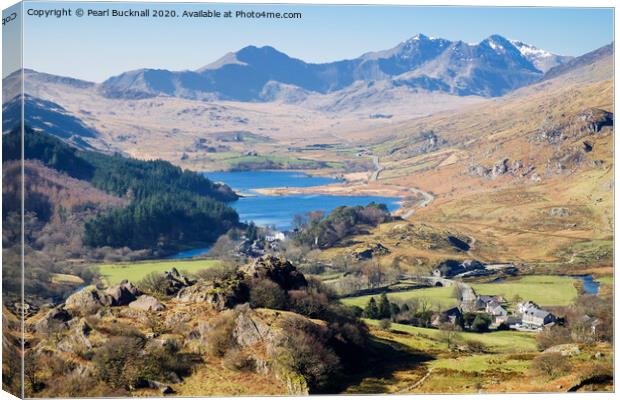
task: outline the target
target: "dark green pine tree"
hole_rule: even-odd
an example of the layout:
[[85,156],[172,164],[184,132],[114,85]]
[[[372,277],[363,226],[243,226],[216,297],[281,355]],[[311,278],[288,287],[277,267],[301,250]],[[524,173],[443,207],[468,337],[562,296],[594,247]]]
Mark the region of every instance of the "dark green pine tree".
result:
[[380,297],[379,308],[379,318],[382,319],[389,319],[391,316],[391,305],[387,296],[384,292]]
[[401,311],[401,309],[399,305],[395,303],[391,303],[391,314],[392,318],[395,318]]
[[364,316],[367,318],[374,319],[378,319],[379,317],[379,308],[378,308],[375,300],[374,297],[371,297],[364,311]]

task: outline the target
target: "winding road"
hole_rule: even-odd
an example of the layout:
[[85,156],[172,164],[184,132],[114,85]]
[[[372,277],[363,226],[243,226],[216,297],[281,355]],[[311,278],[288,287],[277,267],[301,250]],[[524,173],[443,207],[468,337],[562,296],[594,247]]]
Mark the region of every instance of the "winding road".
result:
[[[420,189],[416,188],[407,188],[408,191],[413,194],[417,197],[421,197],[421,200],[417,201],[415,205],[416,208],[420,208],[424,208],[431,204],[435,199],[433,195]],[[375,169],[369,179],[369,182],[373,182],[378,180],[380,173],[385,169],[380,163],[379,156],[375,155],[370,155]],[[415,209],[413,206],[401,216],[405,219],[411,217],[415,213]]]
[[375,170],[372,174],[369,180],[370,181],[377,181],[380,173],[383,169],[383,168],[380,164],[379,160],[379,156],[373,155],[371,156],[375,169]]
[[[409,191],[417,196],[421,196],[423,198],[416,203],[417,208],[422,208],[426,207],[431,204],[434,200],[434,196],[429,193],[416,188],[409,188]],[[415,212],[415,208],[412,207],[401,216],[405,219],[411,217]]]

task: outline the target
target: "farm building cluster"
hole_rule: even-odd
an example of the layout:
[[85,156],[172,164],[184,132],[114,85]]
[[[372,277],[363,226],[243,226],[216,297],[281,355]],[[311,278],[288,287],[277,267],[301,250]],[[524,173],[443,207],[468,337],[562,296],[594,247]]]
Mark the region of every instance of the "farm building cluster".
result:
[[482,314],[487,314],[491,319],[491,327],[497,328],[501,326],[505,328],[528,331],[539,331],[556,323],[558,319],[554,314],[549,311],[542,309],[534,303],[530,301],[517,303],[514,312],[509,311],[506,301],[500,296],[487,296],[483,295],[476,297],[473,307],[469,304],[465,305],[461,302],[461,307],[454,307],[436,314],[433,320],[432,325],[437,327],[446,322],[456,324],[463,319],[465,313]]
[[[538,331],[562,321],[551,312],[543,309],[535,303],[531,301],[518,302],[512,307],[506,299],[500,296],[477,295],[467,284],[458,284],[459,292],[460,307],[455,307],[445,311],[449,321],[460,319],[464,313],[483,314],[487,314],[491,320],[490,326],[496,328],[505,328],[527,331]],[[445,318],[439,318],[437,321],[445,320]],[[462,314],[459,317],[455,310]]]

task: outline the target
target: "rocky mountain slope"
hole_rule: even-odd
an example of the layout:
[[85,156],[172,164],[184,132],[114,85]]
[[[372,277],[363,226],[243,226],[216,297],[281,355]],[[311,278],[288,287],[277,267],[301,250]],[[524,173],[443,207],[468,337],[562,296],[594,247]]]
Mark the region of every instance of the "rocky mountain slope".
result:
[[605,258],[612,234],[613,142],[614,129],[613,60],[608,50],[603,49],[574,60],[574,66],[552,78],[518,90],[499,99],[481,105],[467,107],[455,113],[440,113],[397,125],[385,130],[367,132],[367,139],[377,138],[372,149],[378,156],[383,168],[378,181],[384,184],[419,188],[432,194],[436,197],[431,206],[414,214],[413,218],[465,229],[481,242],[487,241],[487,249],[480,249],[488,259],[526,257],[542,262],[564,259],[571,262],[570,268],[576,268],[579,258],[596,264]]
[[[393,81],[395,85],[403,85],[422,90],[450,93],[460,95],[498,96],[539,79],[546,70],[570,59],[552,54],[520,42],[512,42],[498,35],[493,35],[477,44],[470,44],[459,41],[454,42],[419,34],[389,50],[367,53],[355,59],[321,64],[314,64],[295,59],[269,46],[262,47],[248,46],[234,53],[229,53],[217,61],[195,71],[173,71],[150,69],[130,71],[111,78],[102,83],[100,89],[106,97],[136,99],[163,95],[205,100],[268,101],[274,97],[274,93],[294,87],[299,91],[327,94],[349,87],[356,82]],[[277,88],[274,83],[287,86]]]
[[[91,147],[84,139],[96,139],[100,134],[94,129],[87,125],[77,117],[69,112],[60,105],[53,102],[33,97],[29,95],[25,95],[23,101],[25,119],[27,124],[35,131],[44,131],[49,134],[58,137],[74,144],[79,147]],[[22,97],[18,96],[3,104],[3,111],[2,129],[4,134],[11,132],[14,128],[20,124],[22,119]]]
[[567,63],[574,58],[570,56],[561,56],[522,42],[520,41],[515,41],[511,40],[511,43],[520,51],[522,55],[532,63],[536,68],[544,73],[555,67]]
[[[35,366],[41,381],[34,387],[40,395],[51,394],[66,396],[87,395],[92,387],[58,386],[53,379],[89,381],[98,386],[100,393],[111,394],[114,389],[136,394],[158,391],[162,394],[183,393],[183,381],[205,369],[217,368],[221,364],[224,370],[237,371],[258,380],[269,377],[281,394],[299,395],[323,391],[337,383],[336,377],[351,372],[350,360],[360,359],[359,350],[366,339],[366,327],[315,283],[310,282],[288,261],[272,257],[264,257],[247,265],[212,278],[191,280],[174,269],[162,274],[150,285],[143,281],[138,286],[126,281],[108,288],[86,287],[69,296],[63,304],[43,308],[26,320],[28,340],[27,353],[31,360],[54,359],[54,364],[39,363]],[[136,361],[151,367],[134,371],[131,366]],[[61,378],[55,368],[59,363],[66,367]],[[113,347],[125,344],[120,354]],[[278,292],[284,301],[277,304]]]

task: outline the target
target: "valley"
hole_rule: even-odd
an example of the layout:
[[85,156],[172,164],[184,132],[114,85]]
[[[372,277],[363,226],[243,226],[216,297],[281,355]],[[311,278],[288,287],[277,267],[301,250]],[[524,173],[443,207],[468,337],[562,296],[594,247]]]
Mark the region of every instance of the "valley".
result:
[[[249,46],[195,71],[137,70],[94,83],[26,70],[24,106],[27,115],[24,141],[27,190],[25,222],[26,263],[32,266],[25,276],[26,353],[32,365],[27,393],[32,396],[257,395],[613,391],[613,238],[614,141],[613,49],[610,45],[579,57],[562,57],[495,34],[475,44],[417,35],[393,48],[334,63],[308,64],[268,47]],[[3,104],[4,193],[10,207],[4,213],[4,259],[18,260],[18,188],[20,136],[15,124],[21,98]],[[4,267],[10,302],[5,301],[5,350],[14,361],[22,354],[11,344],[19,338],[18,263],[9,263]],[[4,364],[5,385],[15,384],[17,374]],[[4,79],[7,94],[19,83],[15,73]]]

